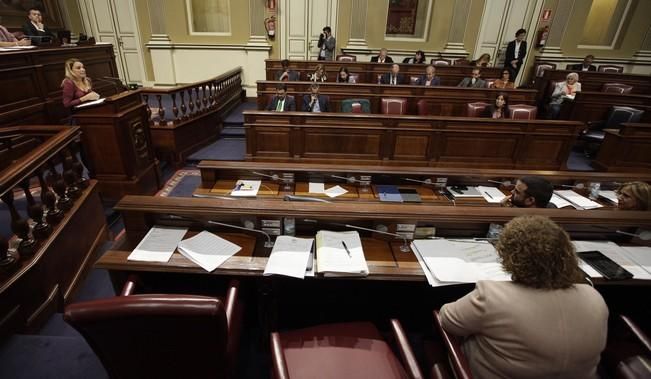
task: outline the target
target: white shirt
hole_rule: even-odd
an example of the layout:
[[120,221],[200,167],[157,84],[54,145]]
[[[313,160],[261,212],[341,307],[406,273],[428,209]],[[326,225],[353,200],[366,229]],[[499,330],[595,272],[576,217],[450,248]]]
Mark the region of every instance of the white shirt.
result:
[[516,38],[515,43],[515,50],[514,57],[517,59],[519,55],[519,53],[521,41],[518,41]]

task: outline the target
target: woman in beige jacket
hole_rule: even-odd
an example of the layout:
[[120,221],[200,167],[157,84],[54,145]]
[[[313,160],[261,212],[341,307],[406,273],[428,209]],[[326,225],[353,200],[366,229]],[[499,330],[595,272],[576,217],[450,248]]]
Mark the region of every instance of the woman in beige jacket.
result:
[[600,354],[606,345],[608,309],[601,295],[588,284],[576,284],[581,278],[577,258],[572,244],[566,232],[549,219],[541,216],[522,216],[514,219],[506,225],[496,246],[504,269],[512,275],[512,282],[479,281],[472,292],[455,302],[444,305],[440,311],[444,329],[452,334],[465,337],[463,347],[475,378],[596,378]]

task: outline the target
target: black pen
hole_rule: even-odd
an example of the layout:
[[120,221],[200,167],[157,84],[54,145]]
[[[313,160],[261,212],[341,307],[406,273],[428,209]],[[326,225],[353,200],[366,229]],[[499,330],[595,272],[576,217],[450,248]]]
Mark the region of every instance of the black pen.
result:
[[484,192],[490,199],[494,199],[493,198],[488,192],[484,191]]
[[352,257],[351,253],[346,244],[343,240],[341,242],[346,252],[351,259]]

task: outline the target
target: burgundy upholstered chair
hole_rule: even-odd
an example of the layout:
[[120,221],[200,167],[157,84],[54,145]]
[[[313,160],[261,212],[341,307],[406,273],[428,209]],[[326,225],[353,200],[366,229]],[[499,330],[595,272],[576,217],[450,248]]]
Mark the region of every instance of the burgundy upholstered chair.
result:
[[407,99],[401,98],[381,98],[381,113],[386,114],[403,115],[407,113]]
[[651,338],[630,318],[621,314],[618,317],[612,317],[608,329],[608,340],[606,348],[602,354],[601,365],[604,370],[613,378],[622,379],[651,378]]
[[400,356],[396,356],[390,347],[373,324],[368,322],[356,322],[322,325],[286,332],[275,332],[271,334],[272,374],[275,379],[303,378],[309,377],[330,378],[356,378],[360,377],[381,379],[386,378],[424,378],[405,334],[399,321],[394,318],[391,322],[392,333]]
[[65,308],[64,319],[83,335],[112,378],[185,378],[208,377],[223,378],[234,377],[241,324],[242,307],[238,300],[239,285],[236,280],[230,283],[224,299],[202,296],[167,294],[132,295],[136,281],[130,277],[120,296],[104,299],[88,301],[69,305]]
[[467,117],[481,117],[481,116],[485,109],[489,104],[484,102],[474,102],[472,103],[468,103],[467,106]]
[[542,62],[536,62],[534,66],[534,71],[535,77],[539,78],[543,77],[545,69],[546,70],[555,70],[557,66],[555,63],[550,62],[546,62],[540,61]]
[[452,64],[451,60],[442,58],[434,58],[436,59],[431,59],[430,64],[434,65],[435,66],[448,66],[452,65]]
[[626,84],[618,83],[604,83],[602,87],[602,92],[614,93],[623,94],[630,94],[633,88],[634,87]]
[[473,376],[466,357],[461,347],[461,344],[457,337],[447,333],[443,328],[440,315],[438,311],[434,309],[434,319],[435,329],[439,332],[446,350],[447,350],[450,366],[454,373],[454,377],[458,379],[472,379]]
[[336,60],[338,61],[351,62],[356,62],[357,59],[356,56],[347,54],[341,54],[336,56]]
[[509,106],[510,116],[511,119],[535,120],[537,115],[537,107],[535,106],[523,104],[515,104]]
[[623,66],[615,65],[599,65],[597,70],[600,72],[619,73],[623,73],[624,69],[624,67]]
[[459,58],[461,59],[456,59],[453,63],[453,65],[466,65],[466,66],[470,64],[470,61],[468,59],[464,58]]
[[430,114],[430,113],[427,100],[423,99],[422,99],[418,101],[417,104],[418,115],[423,116],[431,115]]
[[494,84],[497,79],[493,78],[487,78],[489,79],[485,79],[486,84],[486,88],[493,88],[494,86]]

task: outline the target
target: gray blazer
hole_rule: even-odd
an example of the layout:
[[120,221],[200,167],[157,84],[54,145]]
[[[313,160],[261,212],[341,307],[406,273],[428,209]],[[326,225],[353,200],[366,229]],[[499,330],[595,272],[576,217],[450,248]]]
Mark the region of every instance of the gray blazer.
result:
[[483,79],[479,78],[476,81],[474,85],[471,85],[472,78],[470,77],[466,77],[456,86],[460,87],[464,87],[481,88],[485,88],[487,87],[486,83]]
[[319,54],[320,57],[321,55],[321,51],[324,51],[324,60],[334,60],[334,51],[335,49],[336,41],[335,37],[331,36],[326,39],[321,47]]

